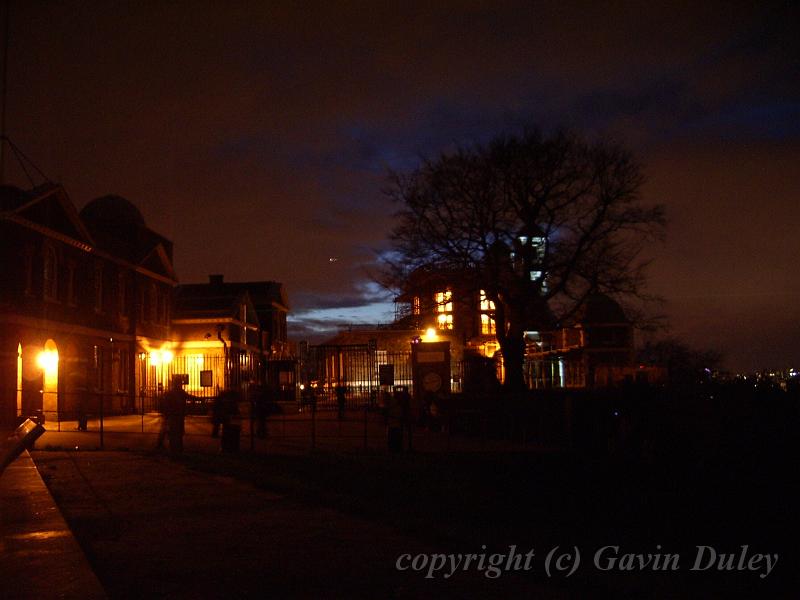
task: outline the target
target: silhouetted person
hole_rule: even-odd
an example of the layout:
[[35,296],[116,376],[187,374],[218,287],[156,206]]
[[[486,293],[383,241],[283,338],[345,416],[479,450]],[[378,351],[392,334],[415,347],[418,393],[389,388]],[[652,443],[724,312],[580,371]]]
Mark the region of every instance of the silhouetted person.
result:
[[218,394],[212,401],[211,417],[212,421],[212,431],[211,436],[215,438],[219,435],[220,426],[224,424],[224,415],[222,394]]
[[403,386],[398,393],[398,398],[400,413],[401,435],[403,438],[407,432],[408,438],[407,450],[412,451],[412,431],[411,398],[407,387]]
[[344,384],[338,384],[335,390],[337,402],[337,416],[338,420],[343,420],[345,415],[346,397],[346,388]]
[[88,426],[87,403],[86,390],[79,390],[77,397],[77,429],[80,431],[87,431]]
[[232,390],[226,390],[220,394],[222,427],[222,434],[221,447],[223,451],[231,452],[238,451],[239,438],[241,431],[241,426],[238,422],[234,423],[235,418],[239,416],[239,408],[238,403],[240,399],[239,392]]
[[170,454],[179,455],[183,452],[183,439],[185,428],[186,394],[182,388],[182,384],[177,381],[173,381],[172,388],[164,397],[165,412],[170,450]]

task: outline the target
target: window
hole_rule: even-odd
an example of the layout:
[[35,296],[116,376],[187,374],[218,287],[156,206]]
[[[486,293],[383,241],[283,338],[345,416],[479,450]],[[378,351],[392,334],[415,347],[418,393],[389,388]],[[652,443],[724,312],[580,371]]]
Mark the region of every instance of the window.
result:
[[495,302],[488,299],[485,290],[480,290],[480,307],[481,311],[495,310]]
[[54,301],[57,300],[58,284],[57,274],[58,264],[56,253],[54,249],[49,246],[45,246],[43,253],[43,290],[45,299]]
[[546,249],[546,238],[542,237],[531,237],[531,245],[534,249],[536,259],[540,261],[544,258],[545,253]]
[[162,317],[162,324],[168,324],[170,319],[171,295],[169,290],[165,290],[163,294]]
[[118,273],[118,291],[117,295],[118,305],[118,312],[120,316],[127,316],[127,309],[126,305],[127,301],[127,279],[124,273]]
[[494,301],[488,299],[485,290],[480,290],[480,305],[481,335],[496,335],[496,325],[493,311],[495,310],[496,306]]
[[25,277],[24,286],[24,291],[26,295],[33,295],[33,259],[34,251],[32,247],[26,246],[23,260],[24,260]]
[[103,289],[103,264],[97,261],[94,266],[93,282],[94,290],[94,310],[100,313],[103,309],[104,292]]
[[156,291],[156,302],[157,300],[156,309],[156,314],[155,318],[156,322],[160,324],[164,322],[163,319],[164,312],[165,298],[160,289],[157,286]]
[[149,286],[149,296],[148,301],[149,301],[147,313],[148,315],[148,321],[154,323],[158,323],[158,291],[157,287],[155,283],[151,282]]
[[77,302],[76,275],[76,266],[74,262],[68,262],[66,266],[66,302],[71,306],[76,306]]
[[128,350],[124,349],[119,349],[119,360],[117,370],[117,379],[116,383],[117,391],[122,392],[127,392],[129,389],[129,380],[131,369],[130,354]]
[[446,290],[435,294],[436,309],[437,317],[436,321],[438,329],[453,329],[453,314],[452,291]]
[[421,313],[421,309],[420,298],[419,296],[414,296],[412,300],[412,312],[414,315],[418,315]]

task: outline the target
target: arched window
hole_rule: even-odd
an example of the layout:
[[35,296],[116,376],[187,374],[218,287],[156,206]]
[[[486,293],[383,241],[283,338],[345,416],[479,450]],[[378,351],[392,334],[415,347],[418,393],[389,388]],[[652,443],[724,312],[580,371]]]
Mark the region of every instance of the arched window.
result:
[[58,288],[58,261],[55,249],[48,245],[43,248],[43,290],[44,298],[48,300],[57,300]]

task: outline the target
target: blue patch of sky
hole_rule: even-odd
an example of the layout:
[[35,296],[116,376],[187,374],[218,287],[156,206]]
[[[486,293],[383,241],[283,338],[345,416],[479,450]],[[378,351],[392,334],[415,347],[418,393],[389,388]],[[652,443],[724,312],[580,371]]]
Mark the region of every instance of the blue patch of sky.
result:
[[784,141],[800,137],[800,102],[777,102],[756,105],[744,104],[737,104],[715,113],[710,114],[686,124],[684,131],[696,135],[709,135],[731,141],[763,140],[770,141]]

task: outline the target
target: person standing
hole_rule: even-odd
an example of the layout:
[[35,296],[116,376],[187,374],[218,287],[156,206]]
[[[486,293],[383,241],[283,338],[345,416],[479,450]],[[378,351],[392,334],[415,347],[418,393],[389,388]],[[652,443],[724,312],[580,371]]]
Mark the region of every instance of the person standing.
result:
[[170,454],[177,456],[183,453],[183,439],[185,428],[186,394],[182,388],[182,384],[179,379],[174,379],[170,390],[164,397],[164,405],[166,426],[169,443]]
[[344,419],[346,402],[346,384],[341,382],[336,386],[335,390],[337,402],[337,417],[340,421]]

